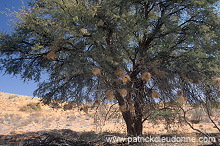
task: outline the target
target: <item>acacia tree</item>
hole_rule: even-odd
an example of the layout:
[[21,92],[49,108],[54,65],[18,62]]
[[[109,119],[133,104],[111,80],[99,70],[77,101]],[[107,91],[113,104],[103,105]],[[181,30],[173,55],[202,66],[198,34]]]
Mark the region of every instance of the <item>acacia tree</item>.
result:
[[101,0],[97,1],[65,0],[36,0],[30,3],[30,7],[17,12],[13,12],[19,20],[16,24],[14,31],[10,34],[1,33],[0,39],[1,63],[1,70],[8,74],[20,74],[24,80],[34,80],[38,82],[43,72],[49,74],[49,79],[39,84],[38,88],[33,94],[43,98],[44,103],[50,103],[52,99],[57,99],[70,100],[80,102],[85,101],[94,101],[97,99],[107,99],[118,103],[127,127],[127,134],[132,135],[141,135],[143,128],[142,124],[148,117],[145,111],[149,111],[158,107],[153,103],[158,102],[176,102],[177,94],[179,102],[187,101],[191,103],[199,101],[198,97],[207,98],[211,101],[219,101],[217,89],[211,78],[219,76],[219,24],[220,20],[215,9],[215,5],[219,0],[176,0],[172,1],[164,0]]

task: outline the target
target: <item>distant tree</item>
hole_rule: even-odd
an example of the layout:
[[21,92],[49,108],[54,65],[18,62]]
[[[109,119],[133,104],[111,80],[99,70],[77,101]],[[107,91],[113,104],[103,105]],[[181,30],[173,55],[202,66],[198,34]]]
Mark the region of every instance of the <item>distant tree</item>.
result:
[[17,12],[13,12],[18,18],[14,32],[9,34],[1,33],[0,39],[1,63],[1,69],[7,74],[20,74],[24,80],[33,80],[38,82],[43,73],[49,74],[49,79],[39,84],[38,89],[33,93],[37,96],[43,98],[45,103],[50,103],[52,99],[57,99],[70,100],[79,102],[86,101],[95,101],[96,99],[107,100],[118,103],[127,127],[127,135],[141,135],[143,128],[142,124],[148,117],[145,111],[150,111],[159,107],[154,102],[174,103],[177,101],[194,103],[199,101],[200,97],[215,101],[219,100],[218,86],[214,84],[213,79],[219,76],[220,68],[219,51],[220,41],[220,19],[216,7],[218,0],[176,0],[172,1],[164,0],[101,0],[97,1],[89,0],[36,0],[30,3],[30,7]]

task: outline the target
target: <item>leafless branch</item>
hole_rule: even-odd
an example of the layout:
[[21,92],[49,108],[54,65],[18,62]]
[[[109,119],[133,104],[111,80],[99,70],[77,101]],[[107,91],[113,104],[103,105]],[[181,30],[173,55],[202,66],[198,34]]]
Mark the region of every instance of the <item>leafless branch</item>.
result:
[[[182,107],[178,107],[182,110],[183,114],[184,121],[190,126],[190,128],[202,134],[208,138],[210,138],[209,134],[206,133],[194,127],[193,126],[186,118],[186,112]],[[214,142],[212,141],[210,142],[217,146],[218,144],[218,142]]]

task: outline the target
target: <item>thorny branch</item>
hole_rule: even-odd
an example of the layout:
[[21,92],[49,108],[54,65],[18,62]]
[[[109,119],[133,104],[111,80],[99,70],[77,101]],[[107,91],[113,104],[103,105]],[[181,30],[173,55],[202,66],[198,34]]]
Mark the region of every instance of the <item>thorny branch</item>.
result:
[[[186,116],[186,111],[181,107],[179,108],[182,110],[183,114],[184,121],[190,126],[190,128],[202,134],[208,138],[210,138],[210,135],[194,127],[193,126],[187,119]],[[216,142],[211,141],[211,144],[212,142],[215,146],[219,146],[217,145],[219,144],[217,138],[215,138],[216,140]]]

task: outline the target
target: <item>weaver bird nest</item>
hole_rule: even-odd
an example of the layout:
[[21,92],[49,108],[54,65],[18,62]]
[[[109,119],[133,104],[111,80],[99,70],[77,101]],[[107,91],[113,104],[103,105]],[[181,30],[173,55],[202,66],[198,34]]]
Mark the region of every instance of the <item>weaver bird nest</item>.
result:
[[50,60],[54,60],[56,56],[56,55],[55,51],[49,51],[51,52],[47,53],[46,58]]
[[141,79],[145,81],[149,81],[150,80],[152,75],[148,72],[146,72],[141,75]]
[[178,90],[177,92],[177,96],[182,96],[183,95],[183,91],[182,90]]
[[125,74],[126,73],[122,70],[120,69],[115,71],[115,75],[119,77],[123,77]]
[[93,74],[96,75],[101,75],[101,70],[98,68],[93,68],[92,71]]
[[106,98],[110,101],[113,101],[115,96],[112,90],[107,90],[105,94]]
[[131,80],[130,76],[126,75],[125,75],[121,77],[121,79],[123,83],[127,83],[127,82],[131,81]]
[[177,99],[177,101],[182,102],[184,102],[188,100],[188,98],[181,95],[182,96],[178,96]]
[[127,94],[128,93],[126,89],[119,89],[119,92],[122,97],[125,97]]
[[161,95],[157,92],[153,91],[151,95],[153,98],[159,98],[160,96]]

